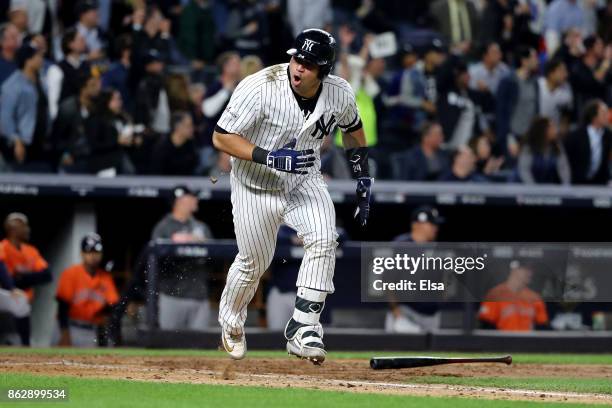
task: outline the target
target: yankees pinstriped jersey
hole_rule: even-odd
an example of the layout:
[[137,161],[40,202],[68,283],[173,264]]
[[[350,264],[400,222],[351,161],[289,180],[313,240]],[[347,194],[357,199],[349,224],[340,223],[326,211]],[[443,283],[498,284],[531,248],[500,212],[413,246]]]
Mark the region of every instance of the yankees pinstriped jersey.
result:
[[[353,92],[346,80],[333,75],[327,75],[322,81],[322,89],[314,111],[306,117],[302,111],[291,89],[288,73],[288,62],[266,68],[246,78],[239,83],[218,123],[219,127],[230,133],[238,134],[261,148],[272,151],[280,148],[297,137],[296,150],[314,149],[316,158],[315,165],[309,169],[309,173],[320,174],[320,149],[323,139],[337,126],[346,131],[359,124],[360,119]],[[232,158],[232,174],[242,183],[252,188],[266,190],[289,190],[301,182],[303,175],[280,172],[254,162]]]

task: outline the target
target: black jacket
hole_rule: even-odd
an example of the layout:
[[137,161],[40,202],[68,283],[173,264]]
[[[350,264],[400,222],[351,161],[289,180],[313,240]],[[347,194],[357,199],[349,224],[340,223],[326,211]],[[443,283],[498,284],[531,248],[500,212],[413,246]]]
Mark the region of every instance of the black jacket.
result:
[[586,126],[581,128],[570,134],[565,143],[571,170],[572,178],[572,184],[607,184],[609,177],[609,163],[612,144],[612,134],[605,128],[602,143],[602,158],[599,168],[591,180],[587,178],[591,162],[591,150],[588,132]]
[[[159,100],[159,96],[162,89],[166,89],[164,80],[161,76],[152,75],[148,75],[143,78],[139,85],[135,100],[134,121],[138,124],[142,124],[149,129],[153,120],[153,113],[157,108]],[[166,93],[169,98],[169,92],[166,90]]]
[[158,175],[193,175],[198,164],[198,156],[195,144],[193,140],[189,140],[182,145],[177,147],[171,141],[170,136],[166,136],[159,141],[154,148],[151,163],[151,173]]

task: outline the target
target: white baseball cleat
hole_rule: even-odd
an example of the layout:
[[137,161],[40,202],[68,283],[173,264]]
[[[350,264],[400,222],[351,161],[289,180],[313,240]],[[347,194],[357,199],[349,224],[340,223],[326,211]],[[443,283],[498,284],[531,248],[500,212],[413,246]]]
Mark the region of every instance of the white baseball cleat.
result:
[[240,335],[232,335],[222,330],[222,334],[221,338],[223,347],[232,359],[239,360],[244,358],[246,354],[247,348],[246,343],[246,339],[244,334]]
[[288,338],[287,347],[288,354],[297,356],[298,358],[310,360],[313,364],[318,365],[322,364],[326,357],[326,353],[322,339],[323,331],[321,325],[315,326],[303,326],[298,329],[292,338]]

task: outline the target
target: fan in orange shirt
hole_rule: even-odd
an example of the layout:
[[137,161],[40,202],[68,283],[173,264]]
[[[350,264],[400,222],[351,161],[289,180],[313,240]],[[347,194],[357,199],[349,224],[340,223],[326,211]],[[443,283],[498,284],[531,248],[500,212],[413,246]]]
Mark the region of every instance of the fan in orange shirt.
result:
[[61,330],[60,346],[92,347],[97,344],[97,329],[103,325],[112,308],[118,301],[119,297],[111,274],[100,267],[103,255],[103,248],[100,236],[91,232],[83,238],[81,244],[83,263],[71,266],[62,272],[57,289],[56,298],[59,304],[58,318]]
[[478,318],[483,322],[483,326],[508,331],[529,331],[535,328],[548,328],[548,316],[545,304],[537,293],[528,288],[533,272],[531,268],[520,264],[517,260],[510,263],[511,270],[507,280],[490,290],[486,295],[486,299],[481,305]]

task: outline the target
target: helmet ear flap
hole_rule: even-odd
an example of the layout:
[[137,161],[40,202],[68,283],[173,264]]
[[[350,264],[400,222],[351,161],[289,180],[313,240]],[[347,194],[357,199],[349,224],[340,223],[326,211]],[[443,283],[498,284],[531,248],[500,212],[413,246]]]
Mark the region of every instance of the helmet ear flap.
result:
[[327,65],[323,65],[319,66],[318,78],[321,80],[325,77],[330,74],[331,70],[331,65],[329,64],[325,64]]

